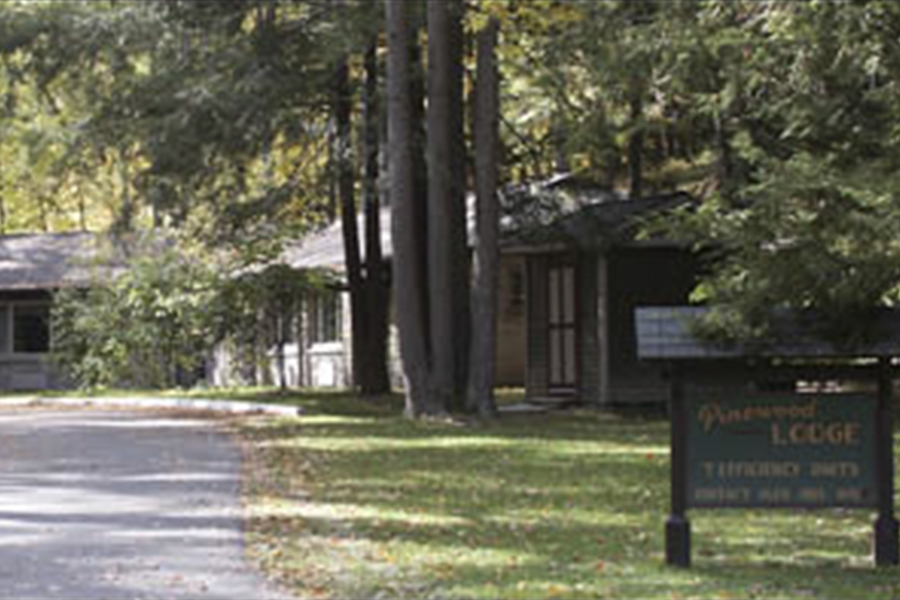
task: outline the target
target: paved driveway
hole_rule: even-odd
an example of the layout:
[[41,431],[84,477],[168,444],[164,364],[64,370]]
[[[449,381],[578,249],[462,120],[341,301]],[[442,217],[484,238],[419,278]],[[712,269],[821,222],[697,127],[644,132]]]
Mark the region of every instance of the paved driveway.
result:
[[49,410],[0,410],[0,598],[285,598],[264,582],[243,559],[239,493],[240,454],[230,438],[202,420],[172,418],[144,412]]

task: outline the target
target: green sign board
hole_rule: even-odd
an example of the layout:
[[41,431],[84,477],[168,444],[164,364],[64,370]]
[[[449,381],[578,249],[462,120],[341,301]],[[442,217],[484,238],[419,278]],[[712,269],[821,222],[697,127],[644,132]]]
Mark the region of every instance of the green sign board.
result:
[[863,395],[812,394],[777,397],[749,398],[687,399],[687,505],[700,508],[779,507],[875,507],[877,503],[875,424],[876,399]]

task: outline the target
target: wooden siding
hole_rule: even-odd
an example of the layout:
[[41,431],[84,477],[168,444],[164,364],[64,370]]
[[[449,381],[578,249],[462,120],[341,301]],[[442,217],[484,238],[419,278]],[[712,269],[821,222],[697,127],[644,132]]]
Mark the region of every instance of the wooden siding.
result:
[[579,396],[583,402],[590,404],[600,404],[600,335],[598,320],[598,260],[596,255],[586,254],[579,257],[576,280],[578,301],[578,371],[579,375],[578,388]]
[[629,404],[663,402],[668,399],[669,387],[660,365],[638,362],[634,310],[641,306],[672,306],[685,304],[695,283],[696,259],[687,251],[669,248],[629,248],[615,250],[608,255],[609,285],[610,402],[614,404]]
[[495,370],[495,382],[498,387],[521,387],[525,381],[525,372],[527,337],[526,330],[526,288],[525,259],[520,256],[503,256],[500,261],[498,296],[496,365]]

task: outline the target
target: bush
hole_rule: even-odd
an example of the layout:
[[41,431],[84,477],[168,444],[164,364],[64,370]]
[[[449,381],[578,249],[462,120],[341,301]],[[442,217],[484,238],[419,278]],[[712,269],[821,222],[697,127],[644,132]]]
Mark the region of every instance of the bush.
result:
[[122,274],[114,278],[97,276],[90,289],[66,289],[57,294],[54,305],[52,354],[56,363],[81,387],[98,387],[117,386],[151,388],[169,387],[191,382],[218,338],[222,311],[221,292],[225,279],[209,256],[200,251],[177,244],[142,242],[124,260]]

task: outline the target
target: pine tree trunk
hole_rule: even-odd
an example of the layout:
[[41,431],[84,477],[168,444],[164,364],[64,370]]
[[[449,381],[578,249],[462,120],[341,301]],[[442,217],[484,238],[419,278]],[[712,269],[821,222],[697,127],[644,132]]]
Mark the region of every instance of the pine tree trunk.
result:
[[469,288],[470,264],[466,235],[465,145],[463,115],[463,60],[464,42],[462,26],[463,3],[459,0],[428,3],[429,66],[428,71],[428,213],[430,326],[433,378],[435,390],[444,406],[453,410],[463,410],[468,360],[470,315],[469,310]]
[[360,364],[358,386],[362,395],[371,396],[390,392],[390,380],[387,367],[388,319],[389,290],[381,243],[380,199],[378,190],[380,121],[378,89],[377,38],[367,50],[365,58],[364,136],[365,170],[363,185],[365,220],[365,282],[366,330],[365,349],[359,358]]
[[632,92],[629,102],[631,123],[633,128],[628,144],[628,156],[630,179],[630,188],[629,193],[631,198],[640,198],[643,193],[643,169],[644,135],[643,126],[641,122],[643,115],[643,103],[640,90],[635,88]]
[[277,366],[279,378],[279,388],[282,393],[287,391],[286,347],[285,325],[285,321],[288,317],[285,312],[285,303],[282,303],[282,309],[276,318],[277,336]]
[[428,41],[428,140],[428,249],[429,311],[433,392],[442,406],[453,407],[457,373],[457,332],[455,328],[456,307],[454,235],[456,171],[454,165],[454,142],[456,121],[455,106],[457,84],[453,67],[452,0],[427,3]]
[[416,160],[414,155],[416,130],[419,124],[414,121],[415,112],[413,97],[411,72],[413,68],[411,47],[415,44],[411,24],[411,3],[387,0],[385,4],[388,39],[388,120],[390,151],[389,170],[392,205],[393,283],[405,384],[406,414],[412,417],[442,412],[442,406],[433,402],[429,394],[430,364],[427,339],[426,282],[418,262],[424,253],[419,241],[421,232],[416,230],[417,202],[414,171]]
[[409,65],[409,92],[411,107],[413,178],[413,204],[412,208],[413,230],[417,252],[415,259],[416,268],[425,288],[423,292],[425,300],[424,315],[426,325],[424,333],[426,345],[430,344],[428,326],[428,259],[427,252],[428,228],[428,174],[426,156],[427,137],[426,132],[425,103],[426,76],[423,64],[422,48],[418,39],[418,34],[424,23],[424,3],[412,2],[408,8],[411,31],[408,41]]
[[477,79],[475,91],[475,120],[473,131],[475,143],[476,191],[476,229],[475,240],[474,285],[472,292],[472,341],[467,404],[469,409],[485,417],[493,416],[496,412],[493,392],[496,355],[496,335],[499,262],[500,212],[497,194],[499,153],[499,84],[495,49],[498,35],[498,21],[492,18],[477,37]]
[[451,146],[451,193],[452,223],[451,251],[453,258],[453,288],[455,293],[453,314],[454,332],[456,336],[455,351],[455,374],[453,403],[451,407],[455,410],[464,410],[468,376],[471,335],[471,308],[470,303],[472,262],[467,239],[467,147],[465,138],[464,73],[465,38],[463,27],[465,4],[462,0],[451,0],[447,6],[450,19],[448,44],[450,88],[451,130],[450,140]]
[[4,198],[3,189],[0,185],[0,234],[5,235],[7,232],[7,207],[6,202]]
[[366,313],[365,288],[361,260],[355,196],[355,183],[351,136],[352,98],[347,61],[345,57],[340,63],[335,74],[334,89],[334,101],[336,132],[336,151],[337,183],[340,206],[345,265],[350,296],[351,312],[351,356],[353,383],[358,387],[364,378],[361,372],[364,366],[363,357],[365,343],[368,337]]

